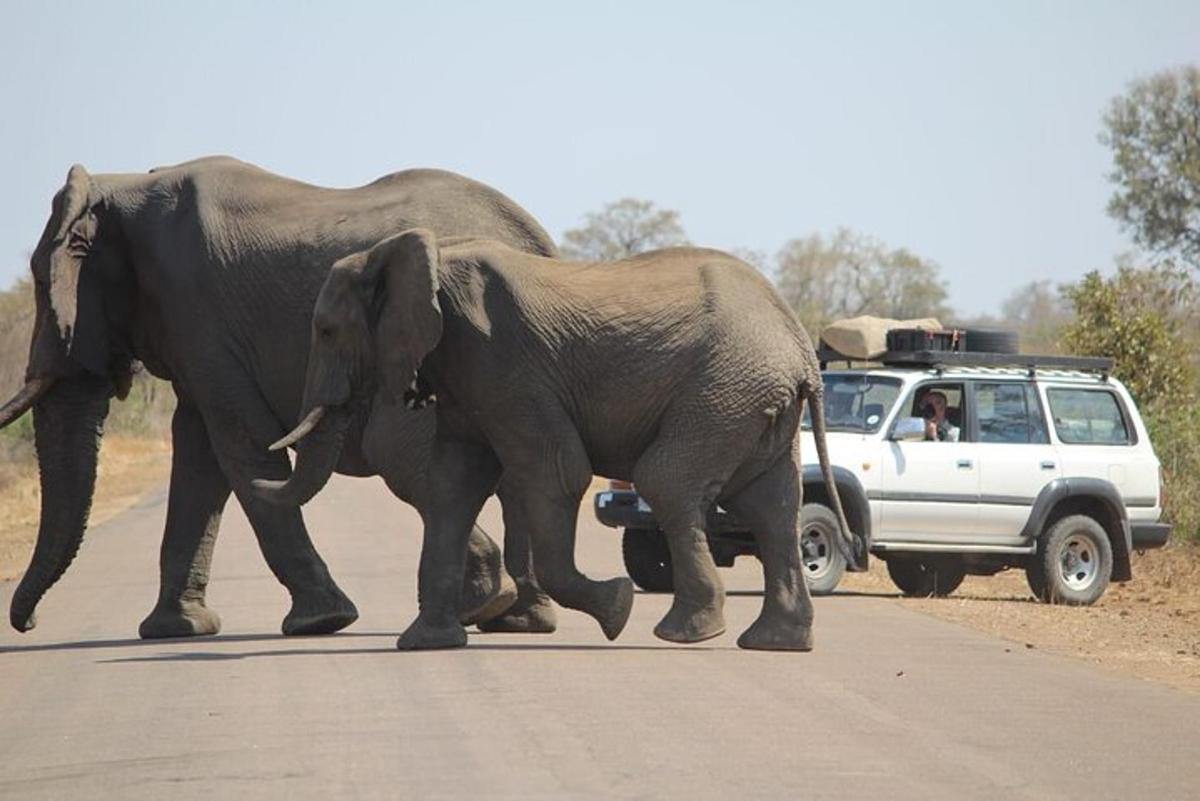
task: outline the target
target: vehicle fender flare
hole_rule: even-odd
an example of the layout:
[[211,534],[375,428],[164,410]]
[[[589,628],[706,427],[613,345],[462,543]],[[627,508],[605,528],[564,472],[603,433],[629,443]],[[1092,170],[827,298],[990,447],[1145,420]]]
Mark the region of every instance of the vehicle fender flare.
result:
[[[857,476],[845,467],[834,465],[832,471],[839,496],[853,535],[861,541],[862,548],[858,552],[863,555],[863,564],[849,566],[851,570],[857,572],[865,571],[867,567],[866,561],[872,539],[871,524],[871,514],[866,492]],[[819,465],[804,465],[802,476],[802,485],[806,502],[812,499],[813,493],[818,493],[823,497],[826,491],[825,484]]]
[[[1035,499],[1028,519],[1021,533],[1022,538],[1034,543],[1044,530],[1047,521],[1062,502],[1076,498],[1092,500],[1102,505],[1110,520],[1099,520],[1109,534],[1113,551],[1113,581],[1129,581],[1132,577],[1130,559],[1132,548],[1132,537],[1130,525],[1122,496],[1116,486],[1107,480],[1091,477],[1065,477],[1053,480],[1044,487]],[[1110,521],[1116,521],[1119,529],[1115,533],[1112,529]]]

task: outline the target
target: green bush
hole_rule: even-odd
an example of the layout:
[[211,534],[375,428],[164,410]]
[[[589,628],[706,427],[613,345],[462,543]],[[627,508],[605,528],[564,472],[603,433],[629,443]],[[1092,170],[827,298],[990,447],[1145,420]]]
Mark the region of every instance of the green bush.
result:
[[1164,518],[1173,524],[1176,539],[1200,543],[1200,405],[1188,403],[1180,406],[1159,405],[1145,412],[1145,418],[1156,453],[1162,465]]
[[1197,403],[1198,379],[1194,358],[1197,344],[1192,333],[1198,291],[1190,272],[1166,264],[1137,270],[1126,263],[1109,279],[1094,271],[1062,291],[1074,307],[1075,318],[1064,327],[1062,339],[1066,351],[1083,355],[1107,356],[1114,359],[1114,375],[1129,387],[1145,419],[1163,474],[1164,519],[1173,525],[1176,539],[1200,542],[1200,407]]

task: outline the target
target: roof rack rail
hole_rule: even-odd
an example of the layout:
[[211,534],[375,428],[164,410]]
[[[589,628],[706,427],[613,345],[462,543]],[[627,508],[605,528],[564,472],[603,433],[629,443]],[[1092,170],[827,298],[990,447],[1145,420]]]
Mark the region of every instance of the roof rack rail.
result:
[[1034,371],[1039,368],[1062,369],[1110,373],[1114,364],[1111,358],[1097,357],[996,353],[990,352],[918,351],[905,352],[889,351],[881,356],[879,360],[886,365],[942,367],[968,367],[973,366],[1026,368]]
[[866,363],[881,364],[885,366],[924,367],[936,369],[951,367],[1006,367],[1027,369],[1032,372],[1038,369],[1062,369],[1102,373],[1105,378],[1111,373],[1114,364],[1111,358],[1095,357],[960,351],[888,351],[873,359],[866,360],[849,357],[826,346],[819,348],[817,354],[822,366],[829,362]]

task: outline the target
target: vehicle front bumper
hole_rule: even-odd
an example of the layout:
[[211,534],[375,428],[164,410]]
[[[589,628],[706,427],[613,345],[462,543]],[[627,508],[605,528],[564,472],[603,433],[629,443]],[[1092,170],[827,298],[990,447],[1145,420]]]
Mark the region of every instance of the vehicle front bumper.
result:
[[[594,513],[599,523],[612,528],[643,529],[657,530],[659,526],[648,503],[634,490],[609,490],[596,493],[594,497]],[[731,514],[715,506],[710,512],[706,524],[706,531],[710,534],[748,534],[748,529],[738,524]]]

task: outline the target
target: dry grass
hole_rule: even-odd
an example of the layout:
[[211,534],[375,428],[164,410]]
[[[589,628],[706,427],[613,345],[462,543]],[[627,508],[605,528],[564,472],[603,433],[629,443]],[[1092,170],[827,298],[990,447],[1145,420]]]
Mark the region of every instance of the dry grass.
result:
[[[112,433],[105,436],[102,442],[96,492],[90,520],[94,526],[114,516],[130,506],[149,488],[166,480],[170,463],[170,444],[166,439],[155,437],[145,438]],[[0,580],[18,577],[27,565],[35,541],[40,511],[40,495],[36,465],[32,462],[0,463]]]
[[[1014,570],[992,577],[969,577],[951,598],[901,599],[896,602],[929,615],[970,626],[1029,648],[1037,648],[1078,658],[1109,669],[1200,693],[1200,547],[1175,543],[1171,547],[1134,557],[1134,581],[1112,586],[1095,606],[1079,608],[1045,605],[1033,601],[1022,571]],[[841,588],[873,593],[896,594],[882,563],[876,560],[868,574],[848,574]]]

